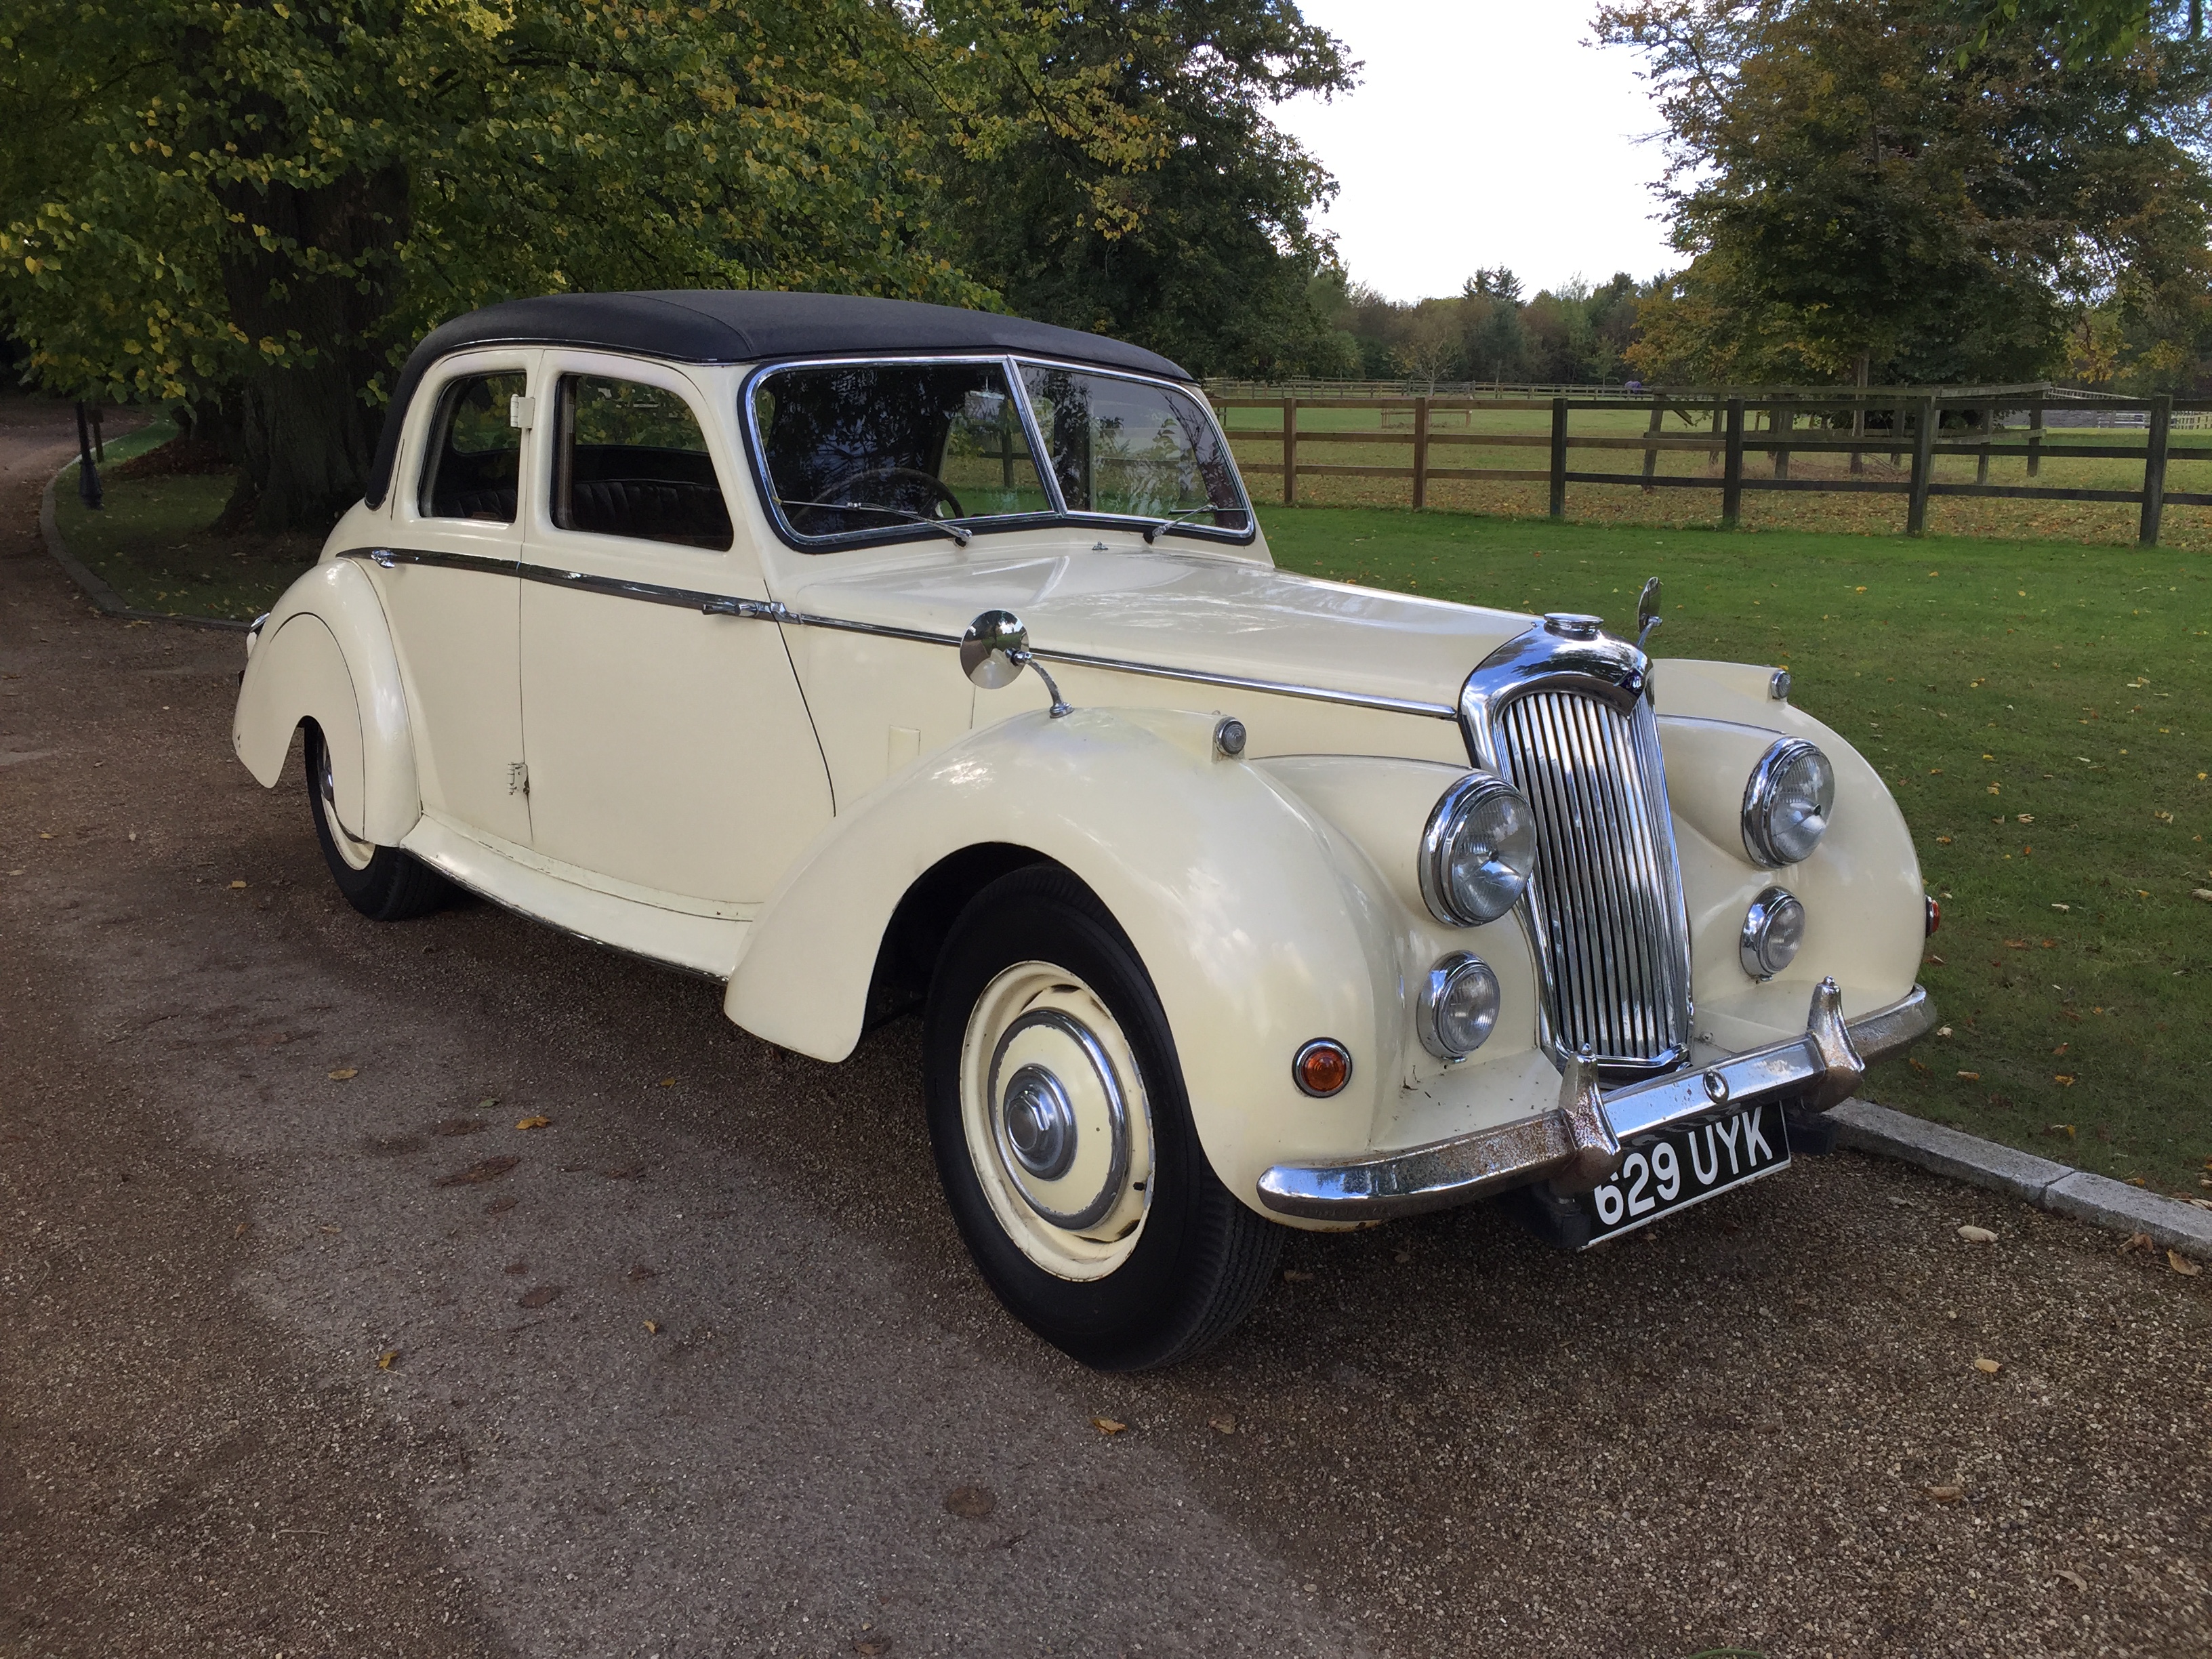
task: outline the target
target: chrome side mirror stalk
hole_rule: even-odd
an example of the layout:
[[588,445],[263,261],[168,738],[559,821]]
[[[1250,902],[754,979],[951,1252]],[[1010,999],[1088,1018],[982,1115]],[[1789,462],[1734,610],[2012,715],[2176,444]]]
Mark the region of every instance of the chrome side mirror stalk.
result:
[[959,650],[963,671],[977,687],[993,690],[1011,684],[1025,667],[1033,670],[1043,682],[1051,697],[1050,718],[1060,719],[1073,712],[1051,677],[1033,653],[1025,626],[1015,614],[1000,609],[980,612],[964,633]]
[[1642,650],[1650,635],[1664,621],[1662,613],[1662,590],[1660,579],[1654,577],[1648,580],[1641,591],[1638,609],[1638,633],[1636,644]]

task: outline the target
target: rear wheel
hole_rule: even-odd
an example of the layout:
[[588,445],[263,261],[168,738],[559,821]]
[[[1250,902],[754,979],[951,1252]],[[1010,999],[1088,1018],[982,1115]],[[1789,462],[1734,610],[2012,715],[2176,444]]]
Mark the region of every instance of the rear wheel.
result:
[[451,887],[443,877],[399,848],[380,846],[352,836],[341,823],[335,808],[332,767],[327,746],[317,726],[306,726],[304,748],[311,809],[318,840],[335,883],[344,897],[357,910],[374,920],[392,921],[413,919],[435,911],[450,897]]
[[1088,890],[1061,869],[1038,865],[1012,872],[982,890],[956,921],[932,981],[925,1040],[929,1123],[940,1178],[968,1247],[986,1281],[1015,1316],[1074,1358],[1104,1370],[1131,1370],[1187,1359],[1229,1333],[1265,1290],[1280,1249],[1281,1230],[1238,1203],[1213,1173],[1197,1140],[1168,1023],[1135,950]]

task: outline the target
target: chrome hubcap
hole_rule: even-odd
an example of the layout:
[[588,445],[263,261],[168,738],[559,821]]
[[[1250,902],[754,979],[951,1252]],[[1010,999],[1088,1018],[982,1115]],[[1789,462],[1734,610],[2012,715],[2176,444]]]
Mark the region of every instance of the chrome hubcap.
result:
[[1079,1280],[1104,1276],[1127,1257],[1146,1213],[1152,1162],[1149,1115],[1134,1057],[1111,1013],[1090,988],[1052,964],[1029,962],[1005,970],[986,988],[971,1015],[963,1055],[962,1109],[972,1162],[996,1218],[1029,1259],[1060,1277]]

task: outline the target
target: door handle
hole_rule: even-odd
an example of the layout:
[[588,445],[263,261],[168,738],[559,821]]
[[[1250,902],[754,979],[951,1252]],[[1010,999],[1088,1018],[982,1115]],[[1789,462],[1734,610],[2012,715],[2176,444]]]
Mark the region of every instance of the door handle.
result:
[[703,615],[741,617],[748,613],[745,603],[738,599],[726,598],[716,598],[704,600],[700,606]]
[[371,550],[369,556],[373,562],[381,568],[390,569],[395,568],[398,560],[389,549],[378,548]]

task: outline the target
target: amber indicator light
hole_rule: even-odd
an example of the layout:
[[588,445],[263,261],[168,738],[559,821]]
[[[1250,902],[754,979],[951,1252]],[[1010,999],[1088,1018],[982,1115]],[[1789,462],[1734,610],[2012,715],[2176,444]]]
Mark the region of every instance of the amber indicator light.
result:
[[1348,1051],[1340,1043],[1322,1038],[1308,1043],[1299,1050],[1295,1063],[1296,1078],[1302,1090],[1310,1095],[1327,1097],[1344,1089],[1351,1076],[1352,1062]]

